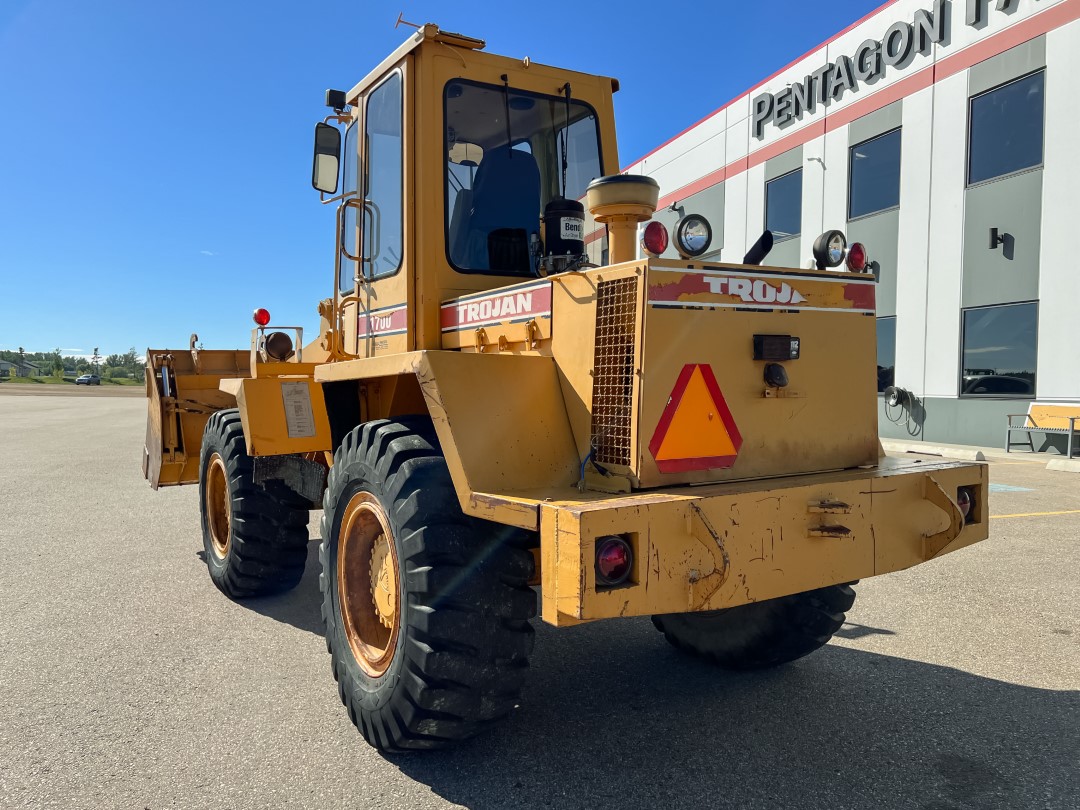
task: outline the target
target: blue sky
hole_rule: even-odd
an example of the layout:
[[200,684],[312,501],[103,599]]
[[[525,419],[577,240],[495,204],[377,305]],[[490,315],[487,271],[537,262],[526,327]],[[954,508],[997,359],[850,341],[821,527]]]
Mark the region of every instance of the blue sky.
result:
[[[333,217],[310,187],[312,129],[325,114],[322,91],[328,87],[347,89],[405,39],[410,30],[393,28],[397,15],[486,39],[490,51],[619,78],[623,87],[615,98],[621,163],[625,166],[881,4],[880,0],[664,3],[624,2],[547,4],[352,0],[233,2],[226,0],[0,0],[0,348],[87,353],[97,346],[105,354],[136,348],[185,347],[193,330],[208,348],[246,347],[254,307],[267,307],[278,324],[317,328],[316,302],[331,293]],[[565,23],[562,31],[546,27],[555,19]]]

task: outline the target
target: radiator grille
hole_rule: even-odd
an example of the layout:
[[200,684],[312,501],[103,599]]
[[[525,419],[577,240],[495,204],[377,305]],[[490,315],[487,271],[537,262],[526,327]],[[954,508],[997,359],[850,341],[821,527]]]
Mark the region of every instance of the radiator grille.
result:
[[600,463],[630,467],[632,458],[631,433],[638,278],[630,277],[611,281],[603,281],[598,284],[591,433],[595,460]]

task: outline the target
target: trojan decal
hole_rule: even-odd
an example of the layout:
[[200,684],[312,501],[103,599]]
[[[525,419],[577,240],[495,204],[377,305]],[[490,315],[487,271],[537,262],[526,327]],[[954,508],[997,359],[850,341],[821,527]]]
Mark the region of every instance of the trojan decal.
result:
[[497,292],[463,296],[443,303],[440,312],[441,328],[443,332],[471,329],[502,323],[522,322],[538,318],[550,318],[552,297],[551,284],[547,280],[502,289]]
[[649,307],[701,309],[745,309],[771,311],[829,310],[868,315],[875,314],[875,298],[876,282],[872,277],[837,273],[768,275],[728,270],[685,272],[650,267],[648,299]]
[[761,279],[718,277],[707,277],[706,282],[711,292],[736,296],[746,303],[773,304],[798,304],[808,300],[785,282],[781,282],[778,287]]

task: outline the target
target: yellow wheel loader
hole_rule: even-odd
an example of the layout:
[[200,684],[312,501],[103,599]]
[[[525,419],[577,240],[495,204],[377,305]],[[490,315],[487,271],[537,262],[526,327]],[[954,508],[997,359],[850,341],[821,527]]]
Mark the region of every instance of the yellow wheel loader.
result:
[[670,232],[653,217],[660,190],[650,178],[619,174],[612,101],[617,81],[485,53],[483,41],[424,25],[349,91],[327,91],[328,117],[316,125],[312,184],[336,211],[333,285],[318,306],[321,332],[306,344],[300,328],[270,326],[270,313],[257,309],[249,348],[235,351],[186,350],[148,350],[145,475],[153,487],[198,483],[207,563],[214,583],[232,599],[292,588],[303,573],[308,510],[321,508],[322,609],[335,680],[350,717],[371,744],[387,751],[441,747],[463,740],[511,711],[526,673],[536,612],[554,626],[644,615],[678,648],[736,670],[781,665],[821,647],[843,623],[857,580],[924,563],[987,537],[987,470],[982,464],[905,462],[883,457],[877,435],[875,282],[864,247],[828,231],[815,244],[812,270],[763,267],[772,239],[767,232],[740,265],[702,261],[711,243],[711,224],[692,211]]

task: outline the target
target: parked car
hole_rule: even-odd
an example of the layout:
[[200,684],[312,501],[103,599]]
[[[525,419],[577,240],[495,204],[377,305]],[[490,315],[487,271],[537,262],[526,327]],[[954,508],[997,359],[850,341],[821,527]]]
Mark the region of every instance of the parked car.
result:
[[95,374],[85,374],[78,377],[75,381],[75,385],[100,385],[100,377]]
[[1013,376],[992,374],[990,375],[971,377],[965,375],[962,394],[1009,394],[1030,395],[1034,394],[1034,386],[1031,380]]

